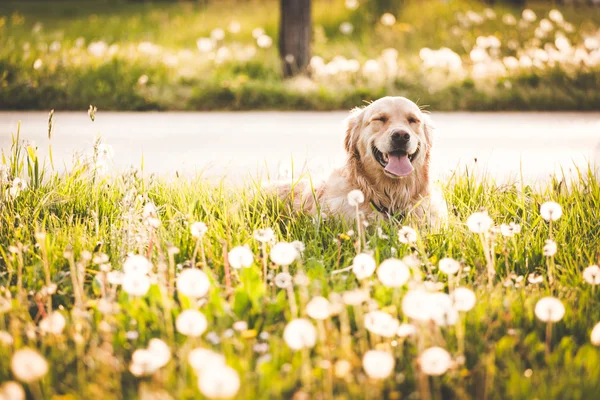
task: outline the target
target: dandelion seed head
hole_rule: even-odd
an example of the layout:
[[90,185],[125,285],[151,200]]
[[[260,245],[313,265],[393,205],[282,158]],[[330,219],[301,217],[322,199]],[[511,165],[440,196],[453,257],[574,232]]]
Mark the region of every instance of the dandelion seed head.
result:
[[275,285],[280,288],[284,289],[292,285],[292,281],[293,281],[292,277],[289,273],[285,272],[280,272],[282,273],[278,273],[275,277]]
[[26,400],[26,395],[25,391],[22,386],[18,383],[14,381],[5,381],[0,387],[0,399],[7,400]]
[[502,18],[503,23],[510,26],[516,25],[516,18],[511,14],[504,14]]
[[189,352],[188,357],[188,362],[193,369],[198,372],[202,371],[206,368],[211,367],[217,365],[225,365],[225,357],[221,354],[211,350],[203,348],[196,348]]
[[352,365],[349,361],[345,360],[338,360],[334,365],[334,372],[336,377],[338,378],[342,378],[346,377],[348,373],[352,370]]
[[397,288],[405,285],[410,277],[410,269],[401,261],[393,257],[382,262],[377,269],[377,276],[379,280],[384,286]]
[[470,216],[467,220],[467,225],[470,231],[474,233],[488,233],[493,224],[493,221],[486,212],[476,212]]
[[561,23],[564,22],[564,18],[562,13],[558,10],[556,9],[552,9],[549,13],[549,19],[557,23]]
[[262,243],[269,243],[274,241],[275,240],[275,236],[274,231],[270,228],[262,228],[264,229],[259,229],[254,232],[254,238],[258,241]]
[[228,253],[228,259],[231,266],[236,269],[245,268],[249,268],[254,262],[254,256],[252,252],[248,247],[242,246],[238,246],[231,249]]
[[214,48],[214,43],[212,39],[210,38],[203,37],[197,39],[196,43],[198,50],[202,53],[207,53],[211,52]]
[[396,22],[396,18],[393,14],[389,13],[385,13],[380,17],[380,21],[382,25],[387,26],[391,26],[395,24]]
[[364,319],[364,324],[366,329],[370,332],[380,336],[388,338],[396,335],[398,328],[400,324],[398,319],[394,318],[389,314],[382,311],[376,310],[365,314]]
[[361,280],[370,277],[375,271],[376,267],[376,263],[374,258],[371,255],[364,253],[359,254],[353,259],[352,270],[355,275],[357,279]]
[[200,375],[198,381],[198,386],[201,393],[209,399],[218,399],[233,398],[238,393],[240,386],[240,380],[239,375],[235,369],[223,364],[224,365],[218,365],[213,368],[204,370]]
[[208,230],[208,228],[206,224],[202,222],[195,222],[191,224],[190,229],[192,237],[197,238],[195,239],[200,239],[205,235]]
[[296,248],[293,244],[286,242],[279,242],[274,245],[271,249],[270,255],[270,259],[276,264],[280,266],[287,266],[293,263],[299,256],[298,252]]
[[256,39],[257,41],[257,47],[265,49],[271,47],[273,42],[272,38],[270,36],[263,34]]
[[476,302],[476,297],[474,292],[470,289],[464,287],[460,287],[453,290],[451,297],[453,301],[453,306],[457,311],[461,311],[465,312],[471,310],[475,306]]
[[66,319],[59,311],[54,311],[50,313],[40,321],[39,326],[40,330],[45,333],[49,334],[60,335],[63,331],[65,327],[66,323]]
[[417,234],[416,230],[411,227],[407,226],[402,226],[398,231],[398,237],[400,242],[404,244],[412,244],[416,243],[417,239]]
[[339,27],[340,32],[345,35],[349,35],[353,32],[354,28],[354,26],[349,22],[342,22]]
[[514,237],[515,234],[519,234],[521,231],[521,227],[520,225],[513,222],[512,222],[508,224],[501,224],[500,229],[501,234],[505,237]]
[[549,296],[541,299],[537,302],[534,311],[537,318],[544,322],[556,322],[560,321],[563,317],[565,313],[565,308],[561,301],[554,297]]
[[402,323],[398,328],[396,334],[401,338],[407,338],[407,337],[416,335],[417,331],[417,329],[413,324],[407,323]]
[[135,273],[123,274],[123,279],[121,283],[123,290],[127,293],[131,295],[140,297],[145,295],[148,291],[151,285],[150,279],[147,275]]
[[27,383],[31,383],[37,381],[47,374],[48,370],[48,364],[45,358],[36,350],[29,348],[23,348],[16,351],[13,355],[11,361],[11,368],[14,375],[20,381]]
[[537,18],[537,17],[534,11],[530,9],[524,9],[522,13],[522,19],[528,22],[532,22],[536,20]]
[[369,300],[369,295],[367,291],[362,289],[354,289],[345,292],[342,294],[342,298],[343,302],[347,305],[353,306],[357,306]]
[[446,274],[447,275],[453,275],[457,274],[460,269],[460,263],[452,258],[447,257],[442,259],[439,262],[439,270]]
[[142,275],[147,274],[152,270],[152,265],[146,257],[139,255],[129,254],[123,265],[123,270],[125,274],[130,275],[137,274]]
[[358,8],[359,7],[359,3],[358,0],[346,0],[345,3],[346,8],[350,10],[354,10]]
[[182,271],[177,278],[177,290],[184,295],[193,298],[199,298],[203,297],[207,294],[210,287],[210,282],[205,272],[195,268],[187,268]]
[[321,296],[318,296],[311,299],[306,306],[306,314],[311,318],[318,320],[324,320],[328,318],[331,314],[331,305],[328,299]]
[[600,267],[597,265],[592,265],[584,269],[583,273],[583,277],[586,282],[592,285],[596,285],[600,284]]
[[419,364],[422,372],[431,376],[439,376],[444,374],[451,367],[452,361],[450,354],[444,349],[440,347],[432,347],[425,350],[419,357]]
[[542,204],[540,208],[540,213],[542,217],[547,221],[555,221],[559,219],[562,215],[563,211],[561,205],[553,201],[549,201]]
[[364,197],[364,193],[361,191],[357,189],[350,191],[347,196],[349,206],[355,207],[363,203],[365,199]]
[[600,323],[599,321],[593,328],[590,335],[590,339],[591,343],[595,346],[600,346]]
[[177,317],[176,322],[176,328],[178,332],[186,336],[193,337],[199,337],[206,331],[207,327],[207,320],[205,316],[199,311],[190,309],[184,311]]
[[545,244],[543,248],[543,255],[548,257],[552,257],[553,256],[557,253],[557,243],[554,241],[549,239],[545,241]]
[[391,375],[395,366],[395,359],[390,352],[382,350],[370,350],[365,353],[362,361],[365,372],[371,379],[384,379]]
[[317,334],[316,328],[314,326],[309,320],[302,318],[291,320],[285,327],[283,337],[286,343],[292,350],[297,351],[306,348],[312,348],[316,344]]

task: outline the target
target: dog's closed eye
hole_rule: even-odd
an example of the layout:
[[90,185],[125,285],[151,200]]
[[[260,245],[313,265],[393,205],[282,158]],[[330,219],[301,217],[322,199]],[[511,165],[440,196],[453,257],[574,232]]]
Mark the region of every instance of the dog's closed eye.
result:
[[417,117],[413,116],[409,116],[407,119],[409,124],[416,124],[420,123],[420,121]]
[[378,121],[383,123],[387,122],[388,118],[386,115],[381,114],[373,117],[371,121]]

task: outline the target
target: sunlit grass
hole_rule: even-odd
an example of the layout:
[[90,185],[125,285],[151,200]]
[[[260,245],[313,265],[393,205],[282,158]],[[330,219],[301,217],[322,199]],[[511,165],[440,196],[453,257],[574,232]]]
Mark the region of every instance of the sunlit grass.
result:
[[[298,396],[334,398],[596,398],[600,368],[599,351],[590,344],[590,332],[600,317],[598,291],[581,272],[597,262],[600,250],[600,184],[590,169],[571,182],[557,178],[536,188],[520,183],[498,184],[457,173],[444,187],[451,215],[448,227],[431,233],[415,220],[373,220],[358,233],[356,222],[292,213],[285,204],[260,194],[255,183],[237,189],[192,178],[159,179],[137,170],[116,177],[101,174],[111,152],[103,150],[60,173],[36,157],[35,149],[23,146],[17,135],[12,149],[5,149],[0,186],[0,382],[19,379],[33,398],[48,398],[57,395],[124,397],[169,395],[173,398],[191,398],[220,391],[224,395],[237,391],[239,398],[274,398]],[[423,288],[432,293],[454,293],[457,287],[465,287],[457,316],[418,322],[429,307],[411,309],[406,296]],[[540,298],[554,295],[565,307],[565,316],[550,324],[546,319]],[[521,231],[512,237],[507,227],[473,234],[474,217],[487,222],[483,209],[495,225],[518,223]],[[564,214],[550,224],[547,207],[540,213],[541,204],[555,200]],[[557,243],[556,256],[545,256],[542,249],[550,237]],[[35,348],[44,358],[36,360],[30,353],[15,353],[22,348]],[[373,274],[372,265],[393,257],[404,261],[391,261]],[[149,277],[129,271],[147,268],[143,256],[151,261]],[[183,271],[194,271],[201,278],[179,278]],[[239,245],[245,261],[228,252]],[[411,270],[408,275],[391,273],[396,268]],[[468,288],[476,294],[475,304],[470,304]],[[354,261],[360,246],[363,257]],[[275,246],[275,241],[295,244]]]

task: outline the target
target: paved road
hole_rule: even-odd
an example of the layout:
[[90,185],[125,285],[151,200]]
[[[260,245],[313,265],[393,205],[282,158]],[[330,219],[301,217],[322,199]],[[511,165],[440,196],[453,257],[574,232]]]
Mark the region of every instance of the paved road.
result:
[[[288,170],[292,160],[297,171],[306,164],[312,172],[320,173],[343,162],[342,141],[344,112],[312,113],[253,112],[249,113],[121,113],[99,112],[93,124],[85,112],[57,112],[52,146],[55,165],[70,165],[73,153],[90,151],[96,135],[100,133],[105,142],[114,147],[114,169],[121,170],[133,165],[139,167],[143,156],[146,171],[171,176],[176,172],[186,175],[202,172],[211,179],[225,177],[232,181],[240,181],[245,177],[270,171],[271,177]],[[521,166],[525,177],[530,181],[544,180],[562,166],[568,171],[575,165],[587,165],[588,161],[600,166],[600,113],[434,113],[433,118],[438,128],[434,172],[435,177],[444,178],[458,168],[469,166],[500,180],[518,177]],[[21,138],[35,142],[43,153],[48,148],[47,127],[47,112],[0,112],[0,147],[6,152],[10,146],[12,133],[16,131],[18,121],[22,121]]]

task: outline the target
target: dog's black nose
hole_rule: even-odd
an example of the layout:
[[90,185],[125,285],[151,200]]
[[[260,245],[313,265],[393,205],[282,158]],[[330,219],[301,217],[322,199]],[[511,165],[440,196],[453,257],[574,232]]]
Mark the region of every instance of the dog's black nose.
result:
[[410,139],[410,135],[408,132],[401,130],[397,130],[392,133],[392,140],[394,144],[399,145],[406,144]]

